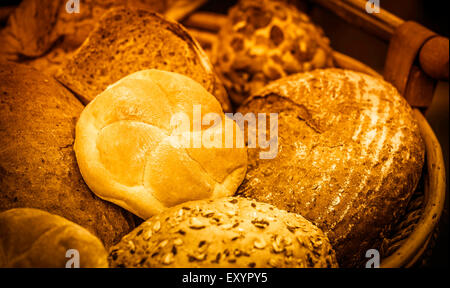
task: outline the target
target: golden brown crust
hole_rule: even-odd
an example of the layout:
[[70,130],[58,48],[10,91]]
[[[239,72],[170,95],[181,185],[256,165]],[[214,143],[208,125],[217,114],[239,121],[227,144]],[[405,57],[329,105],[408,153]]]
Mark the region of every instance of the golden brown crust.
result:
[[0,66],[0,186],[0,211],[22,207],[38,208],[64,217],[84,227],[101,239],[107,247],[115,243],[135,226],[131,214],[116,206],[99,199],[88,189],[79,172],[72,146],[74,141],[75,123],[84,106],[73,95],[53,79],[28,66],[18,64],[2,62]]
[[308,16],[292,5],[279,1],[244,0],[240,2],[229,10],[226,22],[220,30],[218,39],[213,48],[213,62],[223,81],[233,102],[240,105],[247,97],[271,81],[295,73],[308,71],[318,68],[331,67],[333,64],[328,40],[323,34],[322,30],[311,22]]
[[[115,203],[142,218],[147,219],[167,208],[187,201],[223,197],[233,195],[244,178],[247,165],[247,147],[225,147],[224,124],[225,117],[219,102],[197,82],[181,74],[152,69],[141,71],[128,75],[109,87],[88,104],[82,113],[76,127],[76,139],[74,147],[79,167],[85,181],[95,194],[104,199]],[[199,116],[203,118],[206,114],[215,113],[223,123],[197,132],[193,130],[194,121],[202,121],[194,116],[195,106],[200,107]],[[220,147],[205,147],[203,142],[196,148],[193,143],[205,138],[206,132],[216,131],[220,136]],[[186,117],[187,129],[182,131],[176,130],[171,117],[181,114]],[[178,140],[179,133],[187,133],[189,144],[185,145]],[[239,127],[233,122],[231,128],[240,132]]]
[[241,267],[245,268],[280,267],[337,267],[335,254],[323,232],[301,216],[278,209],[270,205],[239,197],[231,197],[213,200],[191,201],[169,209],[159,215],[152,217],[122,239],[120,243],[110,249],[109,259],[111,267]]
[[218,99],[225,111],[229,111],[231,107],[225,89],[213,69],[208,58],[200,46],[190,35],[182,25],[164,18],[159,14],[140,9],[130,10],[117,8],[119,9],[112,9],[105,13],[94,30],[74,55],[72,59],[66,63],[57,79],[78,95],[82,101],[86,104],[110,85],[129,74],[146,69],[157,69],[175,72],[185,75],[195,80]]
[[15,208],[0,213],[0,267],[5,267],[36,268],[40,267],[47,268],[64,268],[71,257],[78,257],[68,253],[69,259],[66,255],[67,251],[75,248],[78,252],[80,268],[106,268],[108,267],[106,250],[100,240],[80,226],[63,218],[38,209],[24,208]]
[[279,208],[301,214],[324,230],[336,250],[341,266],[352,266],[365,257],[366,250],[377,247],[392,222],[401,215],[419,180],[424,159],[424,145],[411,108],[392,86],[386,82],[360,73],[335,69],[329,69],[294,75],[273,82],[247,100],[239,110],[244,114],[248,112],[278,112],[279,153],[274,160],[259,160],[258,149],[249,149],[249,165],[246,177],[238,192],[248,197],[273,204]]

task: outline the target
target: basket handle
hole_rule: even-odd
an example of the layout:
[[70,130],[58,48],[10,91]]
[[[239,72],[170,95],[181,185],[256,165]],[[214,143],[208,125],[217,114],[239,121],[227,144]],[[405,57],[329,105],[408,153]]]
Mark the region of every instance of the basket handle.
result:
[[449,80],[449,39],[438,35],[419,24],[411,21],[405,21],[398,17],[379,7],[379,13],[366,13],[367,0],[337,0],[333,1],[323,0],[311,0],[330,10],[338,16],[349,23],[359,27],[383,40],[390,42],[384,72],[385,79],[393,84],[404,96],[412,106],[425,109],[430,105],[437,80]]
[[[411,21],[407,21],[400,25],[395,31],[390,41],[384,69],[384,78],[393,84],[412,106],[423,109],[426,109],[431,103],[435,86],[438,80],[448,80],[448,39],[438,35],[419,24]],[[442,49],[447,49],[446,52]]]

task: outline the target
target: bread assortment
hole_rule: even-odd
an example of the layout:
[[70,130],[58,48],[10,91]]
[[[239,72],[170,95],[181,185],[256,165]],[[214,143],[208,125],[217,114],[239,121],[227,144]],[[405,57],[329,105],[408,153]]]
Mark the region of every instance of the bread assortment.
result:
[[293,75],[273,82],[247,100],[238,110],[242,113],[278,112],[279,153],[276,158],[269,160],[259,160],[258,149],[249,149],[249,165],[246,177],[239,191],[242,195],[273,204],[279,208],[300,214],[325,231],[337,253],[338,259],[343,266],[353,265],[363,258],[368,249],[379,247],[383,235],[396,218],[402,215],[405,207],[419,180],[424,159],[424,143],[410,107],[393,86],[382,80],[361,73],[336,69],[326,69]]
[[107,247],[115,243],[135,226],[132,215],[120,208],[96,197],[87,187],[79,171],[73,149],[76,122],[83,108],[82,104],[66,89],[53,79],[28,66],[7,62],[0,62],[0,69],[0,173],[0,212],[13,208],[38,208],[63,217],[84,227],[102,240]]
[[133,231],[122,239],[120,243],[110,249],[109,260],[111,267],[205,267],[230,268],[235,267],[256,268],[285,267],[298,268],[305,267],[314,268],[337,267],[334,251],[322,231],[298,214],[290,213],[276,208],[271,205],[237,197],[231,197],[212,200],[190,201],[169,209],[143,223]]
[[[186,28],[176,21],[206,1],[155,1],[151,0],[83,1],[82,13],[70,16],[65,7],[66,1],[47,1],[25,0],[10,16],[6,27],[0,31],[0,86],[0,267],[63,267],[67,262],[66,252],[73,249],[80,252],[82,267],[256,267],[357,267],[363,265],[366,251],[379,248],[391,225],[402,216],[422,173],[425,148],[411,108],[394,87],[381,79],[358,72],[334,68],[329,40],[307,15],[286,1],[264,0],[242,0],[230,9],[211,52],[212,62]],[[260,156],[267,148],[251,145],[248,132],[259,128],[258,141],[269,134],[276,142],[277,154],[269,160]],[[258,116],[270,114],[277,121],[264,126]],[[254,116],[259,124],[238,120],[244,115]],[[214,145],[205,145],[211,138],[218,139]],[[231,147],[226,135],[232,133]]]
[[[222,134],[222,125],[210,127],[201,124],[201,130],[194,130],[194,113],[195,105],[200,106],[199,116],[215,113],[224,116],[219,102],[197,82],[180,74],[157,70],[143,70],[125,77],[108,88],[87,105],[81,114],[77,127],[74,147],[79,167],[84,179],[93,192],[104,199],[114,202],[144,219],[151,217],[169,207],[191,200],[223,197],[233,195],[242,181],[247,167],[247,147],[237,148],[215,147],[207,148],[203,145],[195,146],[194,142],[201,140],[206,130],[221,134],[220,144],[225,144],[225,139]],[[189,118],[188,131],[177,130],[172,117],[181,113]],[[239,128],[234,122],[231,129],[240,135]],[[188,140],[187,145],[183,142],[184,138]]]
[[308,71],[318,68],[331,67],[333,63],[329,41],[323,34],[322,30],[310,21],[307,15],[285,1],[276,1],[242,0],[230,9],[227,18],[227,22],[222,27],[219,33],[218,40],[213,50],[213,61],[220,74],[230,96],[234,103],[241,104],[247,97],[256,92],[269,82],[294,73]]
[[[106,268],[108,267],[106,250],[100,240],[82,227],[61,217],[41,210],[28,208],[15,208],[0,213],[0,233],[2,236],[0,239],[0,268],[65,268],[70,257],[77,257],[77,266],[83,268]],[[76,250],[78,254],[74,256],[68,252]]]

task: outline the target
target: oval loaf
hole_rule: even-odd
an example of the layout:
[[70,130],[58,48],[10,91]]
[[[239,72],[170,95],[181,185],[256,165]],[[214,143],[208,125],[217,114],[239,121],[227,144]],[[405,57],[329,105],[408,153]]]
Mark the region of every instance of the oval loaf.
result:
[[239,112],[263,112],[278,113],[279,153],[273,160],[260,160],[258,149],[249,149],[249,160],[248,173],[240,188],[239,193],[263,202],[267,202],[287,211],[299,213],[322,229],[326,233],[337,253],[341,266],[352,266],[365,257],[367,249],[377,248],[384,234],[397,217],[401,216],[419,180],[424,159],[424,145],[411,108],[392,85],[382,80],[360,73],[335,69],[326,69],[290,76],[273,82],[254,95],[240,107]]

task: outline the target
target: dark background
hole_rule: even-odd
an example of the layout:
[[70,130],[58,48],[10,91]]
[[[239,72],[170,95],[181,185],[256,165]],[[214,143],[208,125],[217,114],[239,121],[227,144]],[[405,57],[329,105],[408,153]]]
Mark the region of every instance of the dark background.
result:
[[[329,38],[334,49],[357,59],[382,73],[387,50],[389,44],[365,32],[346,23],[329,11],[322,8],[317,5],[307,5],[310,9],[309,13],[314,21],[322,27]],[[447,9],[444,1],[408,0],[380,0],[380,7],[405,20],[413,20],[442,35],[448,37],[448,22]],[[449,89],[448,82],[441,82],[437,85],[433,103],[425,115],[434,130],[442,146],[446,168],[447,180],[449,176],[449,139],[448,135],[449,129]],[[449,213],[448,180],[447,181],[447,194],[445,208],[440,222],[439,235],[428,264],[432,267],[449,267]],[[211,0],[200,9],[202,10],[226,13],[229,7],[237,1]],[[0,6],[17,5],[22,1],[1,1]]]

